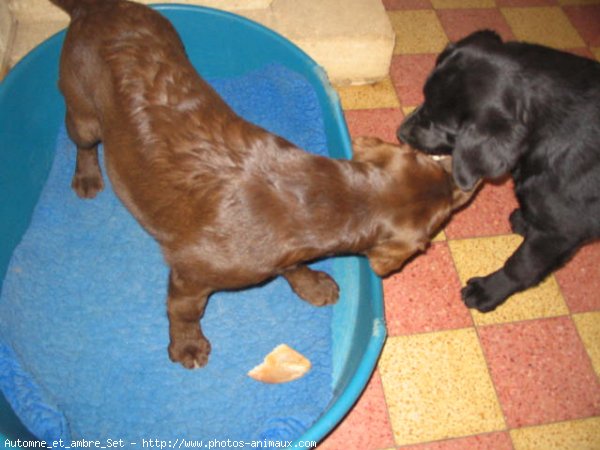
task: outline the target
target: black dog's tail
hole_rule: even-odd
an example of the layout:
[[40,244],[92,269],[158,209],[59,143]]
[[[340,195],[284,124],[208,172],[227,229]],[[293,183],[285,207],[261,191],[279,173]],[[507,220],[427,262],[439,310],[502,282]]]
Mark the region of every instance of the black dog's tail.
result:
[[107,3],[115,0],[51,0],[49,1],[62,9],[68,14],[73,17],[86,10],[93,6],[98,5],[103,3]]

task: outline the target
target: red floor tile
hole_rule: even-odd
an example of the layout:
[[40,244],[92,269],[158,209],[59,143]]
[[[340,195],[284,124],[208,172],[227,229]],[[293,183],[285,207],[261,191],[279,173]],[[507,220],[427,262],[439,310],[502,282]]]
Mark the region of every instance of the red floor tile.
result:
[[566,317],[548,319],[484,327],[479,329],[480,338],[494,384],[509,427],[513,428],[586,417],[600,414],[600,384],[593,370],[588,356],[571,319]]
[[397,55],[393,57],[390,70],[391,77],[397,93],[400,102],[403,107],[412,106],[416,106],[422,103],[423,99],[422,89],[429,74],[435,66],[437,55],[431,54],[417,54],[415,55]]
[[384,109],[358,110],[345,111],[345,117],[351,137],[364,136],[376,136],[386,141],[390,142],[397,143],[396,130],[402,121],[404,117],[401,111],[397,108],[389,108]]
[[513,448],[509,434],[504,432],[498,432],[487,434],[467,437],[463,438],[447,440],[424,444],[400,447],[401,450],[484,450],[513,450]]
[[586,43],[588,46],[600,46],[600,5],[584,5],[580,6],[566,6],[563,8],[570,20]]
[[472,326],[471,316],[461,299],[460,294],[461,286],[447,244],[442,241],[431,245],[427,252],[418,256],[407,264],[402,271],[384,280],[385,313],[388,332],[391,336],[450,329]]
[[511,233],[511,227],[508,219],[511,212],[519,206],[514,193],[512,180],[508,179],[500,183],[486,183],[477,194],[474,200],[465,208],[453,216],[445,230],[448,239],[456,239],[507,234]]
[[587,245],[581,248],[573,258],[561,269],[556,272],[555,275],[565,299],[572,313],[587,312],[600,310],[600,242]]
[[428,0],[381,0],[386,10],[400,10],[423,9],[428,9],[432,8],[431,2]]
[[316,450],[376,450],[395,446],[394,442],[382,385],[379,373],[375,372],[365,390],[355,406],[351,411],[332,433],[318,446]]
[[482,9],[446,9],[438,10],[437,13],[441,23],[450,41],[456,41],[477,30],[484,29],[494,29],[505,40],[514,40],[514,36],[504,17],[499,9],[491,9],[486,8]]

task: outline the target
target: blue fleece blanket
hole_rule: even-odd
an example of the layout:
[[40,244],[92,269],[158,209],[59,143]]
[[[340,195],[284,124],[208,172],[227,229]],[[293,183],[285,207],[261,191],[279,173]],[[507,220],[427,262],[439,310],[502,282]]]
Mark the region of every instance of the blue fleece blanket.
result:
[[[168,329],[165,304],[168,272],[156,242],[146,234],[116,198],[109,184],[95,200],[80,200],[70,188],[76,150],[63,130],[58,130],[55,162],[26,234],[12,256],[0,299],[0,388],[26,426],[40,439],[123,439],[132,442],[151,439],[268,439],[281,440],[297,438],[317,419],[331,399],[331,307],[315,308],[297,298],[282,278],[246,291],[213,294],[201,324],[213,347],[208,366],[191,372],[169,361],[167,353]],[[314,153],[327,154],[325,132],[316,94],[304,78],[280,65],[272,65],[233,79],[212,80],[212,84],[239,114]],[[245,374],[279,343],[287,343],[311,359],[314,368],[303,378],[284,385],[265,385],[248,378]],[[328,271],[331,263],[323,261],[317,266]]]

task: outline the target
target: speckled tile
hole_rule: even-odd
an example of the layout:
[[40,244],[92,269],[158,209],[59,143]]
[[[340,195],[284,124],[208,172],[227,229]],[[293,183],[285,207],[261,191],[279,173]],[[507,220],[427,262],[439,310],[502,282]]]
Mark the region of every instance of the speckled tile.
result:
[[416,106],[409,106],[403,107],[401,108],[403,113],[405,117],[407,116],[415,110],[418,105],[414,105]]
[[398,99],[391,80],[388,76],[381,81],[373,84],[354,86],[336,86],[335,89],[339,95],[343,110],[386,108],[395,108],[399,107]]
[[492,433],[440,441],[428,443],[401,447],[402,450],[486,450],[513,450],[510,435],[506,432],[495,432]]
[[402,271],[384,280],[383,284],[384,292],[386,324],[390,336],[460,328],[472,326],[472,318],[460,298],[460,283],[448,247],[446,243],[437,243],[430,246],[426,253],[420,255],[404,267]]
[[431,2],[428,0],[381,0],[386,10],[405,10],[426,9],[431,8]]
[[599,4],[586,6],[566,6],[563,9],[571,22],[575,27],[584,40],[587,45],[592,46],[600,46],[600,2]]
[[455,9],[470,8],[492,8],[496,6],[494,0],[431,0],[432,4],[435,9],[451,8]]
[[593,243],[579,249],[572,259],[562,268],[557,271],[555,275],[565,299],[572,313],[573,312],[582,312],[600,310],[600,243]]
[[[507,322],[568,314],[568,310],[557,285],[555,278],[551,275],[537,286],[513,295],[493,312],[481,313],[475,310],[471,310],[474,322],[478,325]],[[515,235],[509,235],[472,239],[450,240],[449,244],[459,275],[462,285],[466,284],[467,280],[474,276],[484,276],[493,272],[501,267],[522,241],[522,237]]]
[[380,377],[376,371],[353,409],[324,441],[319,444],[317,450],[376,450],[394,445],[394,441],[389,420]]
[[520,40],[532,42],[560,49],[572,48],[585,46],[584,42],[560,7],[525,7],[523,8],[502,8],[501,10],[513,32],[516,38]]
[[437,11],[438,16],[443,27],[450,41],[456,41],[477,30],[484,29],[492,29],[499,33],[504,40],[510,40],[514,39],[512,32],[505,19],[498,9],[483,8],[485,9],[444,9]]
[[475,331],[471,328],[388,338],[379,365],[379,367],[395,439],[398,446],[504,430],[505,424]]
[[557,423],[519,429],[510,432],[515,450],[600,450],[600,417],[591,418]]
[[448,41],[447,37],[441,25],[437,16],[433,10],[410,10],[406,11],[389,11],[388,14],[393,28],[396,34],[396,41],[394,54],[438,53],[442,51]]
[[396,130],[404,117],[402,111],[398,108],[380,108],[378,109],[350,110],[344,112],[345,117],[351,136],[355,137],[360,136],[375,136],[389,142],[398,143],[396,136]]
[[496,5],[499,7],[518,7],[539,6],[552,6],[557,5],[557,0],[496,0]]
[[557,0],[560,5],[589,5],[600,4],[600,0]]
[[447,240],[445,232],[442,230],[441,230],[433,237],[431,242],[435,243],[436,242],[444,242]]
[[552,318],[484,327],[479,329],[479,336],[486,358],[509,428],[523,427],[564,420],[571,420],[600,414],[600,383],[593,370],[590,362],[574,324],[569,317]]
[[593,367],[597,375],[600,377],[600,311],[588,313],[578,314],[573,315],[573,319],[580,336],[584,344],[585,349],[589,356]]
[[514,185],[511,179],[507,179],[502,182],[496,183],[485,183],[468,206],[454,215],[445,229],[448,239],[455,239],[506,234],[512,233],[509,218],[512,211],[519,206],[514,193]]
[[422,55],[397,55],[393,57],[390,70],[390,75],[397,93],[400,102],[405,113],[404,108],[409,107],[413,108],[423,102],[423,87],[428,76],[435,66],[437,55],[433,54],[424,54]]

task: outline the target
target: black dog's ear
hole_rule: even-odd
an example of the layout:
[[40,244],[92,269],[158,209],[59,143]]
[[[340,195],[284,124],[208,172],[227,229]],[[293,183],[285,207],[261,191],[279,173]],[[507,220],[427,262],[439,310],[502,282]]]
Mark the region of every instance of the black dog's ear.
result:
[[456,45],[453,43],[449,43],[444,49],[437,57],[436,59],[435,66],[439,66],[443,60],[445,60],[448,56],[452,54],[456,48]]
[[500,36],[494,31],[488,29],[476,31],[467,36],[459,41],[457,44],[461,46],[466,45],[477,45],[482,46],[495,45],[502,44],[502,40]]
[[456,139],[453,155],[453,176],[456,184],[464,191],[468,191],[472,189],[480,178],[496,178],[508,173],[513,169],[523,152],[523,143],[526,133],[526,128],[521,124],[503,117],[497,112],[491,110],[479,121],[470,123],[460,130]]
[[481,30],[470,34],[455,43],[449,43],[436,59],[435,66],[437,67],[441,65],[446,59],[450,59],[451,57],[460,55],[460,49],[466,46],[471,46],[490,49],[489,48],[497,46],[503,43],[501,37],[495,32],[491,30]]

